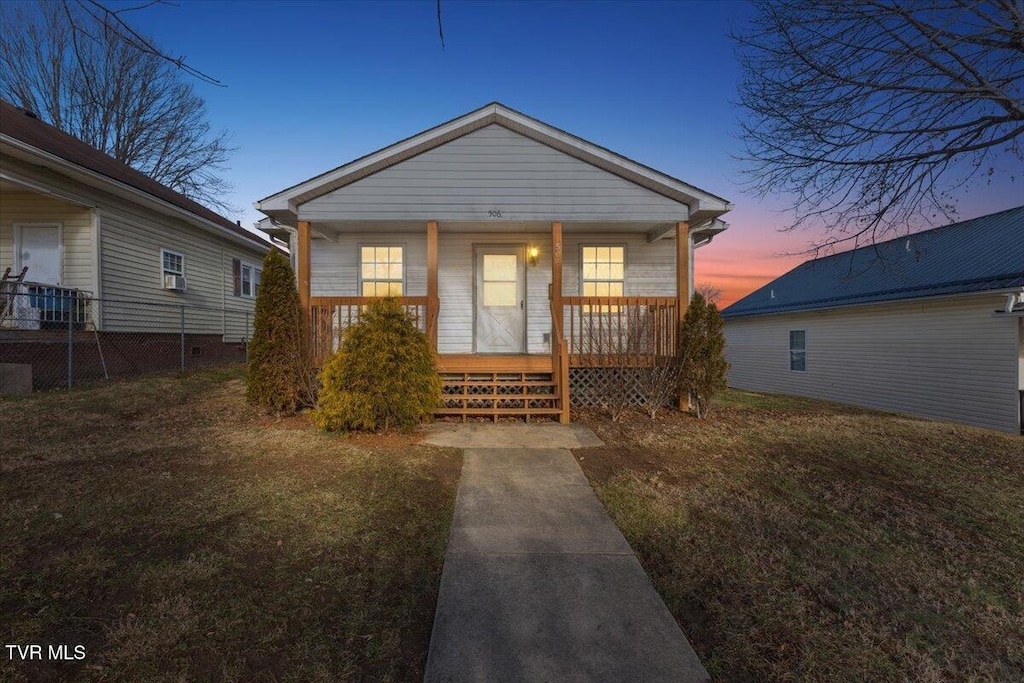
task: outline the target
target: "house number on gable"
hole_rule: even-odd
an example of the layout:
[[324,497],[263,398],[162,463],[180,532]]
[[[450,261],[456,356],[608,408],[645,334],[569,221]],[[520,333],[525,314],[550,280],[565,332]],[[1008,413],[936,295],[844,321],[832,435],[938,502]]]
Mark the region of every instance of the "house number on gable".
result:
[[501,218],[502,216],[501,211],[496,209],[493,209],[488,211],[488,216],[490,217],[497,218]]

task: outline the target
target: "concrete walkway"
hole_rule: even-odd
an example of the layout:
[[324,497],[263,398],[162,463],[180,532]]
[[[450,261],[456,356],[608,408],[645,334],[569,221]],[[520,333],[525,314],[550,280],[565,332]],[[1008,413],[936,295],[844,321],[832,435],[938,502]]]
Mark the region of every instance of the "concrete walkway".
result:
[[[495,681],[554,682],[569,681],[707,681],[708,676],[627,543],[595,495],[572,454],[564,448],[466,448],[424,679],[430,682]],[[566,427],[522,425],[527,429],[543,429],[547,441],[597,438]],[[506,444],[520,442],[536,434],[499,424],[492,434]],[[479,443],[487,425],[472,425],[475,430],[463,429],[467,442]],[[446,445],[458,446],[449,433]]]

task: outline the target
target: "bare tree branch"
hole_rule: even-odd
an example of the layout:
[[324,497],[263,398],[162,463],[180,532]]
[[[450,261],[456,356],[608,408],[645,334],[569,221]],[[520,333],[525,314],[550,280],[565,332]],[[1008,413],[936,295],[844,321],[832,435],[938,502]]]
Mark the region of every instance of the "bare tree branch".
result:
[[0,97],[37,113],[44,120],[189,197],[221,211],[236,211],[223,200],[230,188],[218,174],[231,152],[226,132],[213,133],[207,118],[205,102],[195,92],[192,85],[181,80],[179,68],[153,50],[144,50],[103,29],[100,17],[82,9],[81,2],[71,1],[30,5],[10,3],[0,7],[0,18],[6,30],[0,33]]
[[749,186],[760,196],[779,194],[792,197],[793,222],[789,229],[824,224],[828,232],[817,248],[827,250],[845,242],[868,243],[920,226],[955,219],[957,199],[969,184],[1004,174],[1015,181],[1024,171],[1024,6],[1023,0],[935,0],[923,4],[894,0],[753,0],[757,16],[734,35],[743,74],[739,89],[740,102],[750,113],[741,126]]
[[442,50],[446,49],[445,48],[445,41],[443,28],[442,17],[441,0],[436,0],[437,19],[440,41]]

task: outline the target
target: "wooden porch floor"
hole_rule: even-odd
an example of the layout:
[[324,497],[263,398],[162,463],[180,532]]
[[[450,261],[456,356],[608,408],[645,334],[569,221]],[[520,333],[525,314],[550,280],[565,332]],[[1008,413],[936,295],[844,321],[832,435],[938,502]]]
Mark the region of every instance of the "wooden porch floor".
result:
[[552,373],[552,357],[548,354],[543,355],[531,354],[495,355],[489,354],[441,354],[438,358],[438,371],[444,373]]

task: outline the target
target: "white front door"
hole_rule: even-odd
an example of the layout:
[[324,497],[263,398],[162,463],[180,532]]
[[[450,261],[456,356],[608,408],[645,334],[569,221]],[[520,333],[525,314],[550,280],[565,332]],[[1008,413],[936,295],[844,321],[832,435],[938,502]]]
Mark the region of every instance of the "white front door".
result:
[[477,246],[475,250],[476,278],[475,297],[476,318],[475,329],[475,349],[477,353],[521,353],[525,351],[525,266],[520,247],[491,247]]
[[17,225],[15,229],[15,270],[18,274],[23,267],[29,267],[24,281],[56,285],[62,285],[61,252],[61,230],[59,225]]

